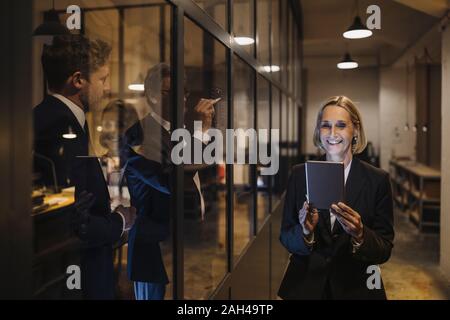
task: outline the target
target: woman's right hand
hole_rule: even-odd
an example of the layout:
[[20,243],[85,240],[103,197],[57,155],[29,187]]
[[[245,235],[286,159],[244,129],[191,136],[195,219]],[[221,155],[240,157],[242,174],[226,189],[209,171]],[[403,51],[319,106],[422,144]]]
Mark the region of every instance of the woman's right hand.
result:
[[319,218],[318,210],[315,208],[310,207],[308,203],[305,201],[302,208],[299,212],[299,221],[303,229],[304,236],[308,236],[313,233],[317,225]]

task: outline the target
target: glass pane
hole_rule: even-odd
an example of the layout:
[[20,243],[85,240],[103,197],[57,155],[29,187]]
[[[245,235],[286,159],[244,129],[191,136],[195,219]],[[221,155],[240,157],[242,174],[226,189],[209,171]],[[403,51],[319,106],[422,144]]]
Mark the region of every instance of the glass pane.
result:
[[269,20],[269,16],[271,8],[271,0],[261,0],[256,2],[257,10],[257,59],[265,66],[270,66],[269,38],[269,26],[270,28]]
[[227,10],[227,0],[193,0],[199,6],[211,17],[225,30],[227,31],[228,26],[228,22],[227,17],[228,17]]
[[289,169],[289,161],[288,136],[289,132],[288,109],[288,100],[285,94],[282,93],[281,106],[281,123],[280,158],[280,168],[282,168],[281,181],[281,186],[283,190],[286,188]]
[[280,0],[271,0],[272,9],[271,16],[272,20],[271,25],[272,29],[271,31],[272,45],[271,49],[272,55],[272,64],[276,69],[272,70],[277,80],[280,81],[280,75],[281,75],[280,71],[274,71],[279,69],[281,66],[281,45],[280,38],[281,40],[280,27]]
[[291,9],[290,8],[288,18],[289,16],[288,23],[288,76],[288,87],[290,92],[293,92],[294,88],[294,41],[293,18],[293,13]]
[[289,17],[288,15],[289,5],[287,1],[281,1],[281,23],[280,27],[281,33],[280,32],[281,50],[281,71],[280,69],[281,77],[281,81],[284,87],[287,87],[288,75],[287,66],[288,68],[288,21]]
[[254,27],[254,17],[253,0],[242,0],[240,1],[233,1],[233,34],[235,38],[235,42],[243,47],[249,54],[253,55],[254,46],[255,42]]
[[[202,148],[208,148],[210,143],[220,142],[215,134],[211,141],[194,138],[194,149],[197,142],[200,149],[194,150],[194,157],[199,156],[198,164],[185,164],[184,169],[184,255],[185,299],[207,299],[223,278],[227,271],[226,230],[226,175],[224,162],[220,160],[208,165],[202,158]],[[186,81],[185,90],[189,94],[186,98],[185,126],[192,133],[194,125],[193,121],[204,119],[199,111],[204,104],[200,99],[207,99],[208,106],[215,109],[212,125],[223,138],[227,124],[227,85],[226,52],[225,47],[187,18],[185,18],[185,77]],[[200,125],[199,132],[207,129],[208,124],[203,122],[204,127]],[[212,99],[220,99],[215,105]]]
[[298,34],[297,24],[294,24],[294,93],[297,98],[301,97],[300,96],[300,92],[299,87],[300,84],[299,79],[299,72],[300,74],[299,65],[299,50],[298,45],[299,43],[297,38]]
[[[112,48],[109,65],[110,71],[109,84],[110,82],[110,96],[105,95],[100,105],[103,106],[107,103],[110,97],[118,96],[119,90],[119,22],[119,14],[117,10],[103,10],[101,11],[90,11],[85,13],[85,36],[91,39],[100,39],[111,45]],[[95,131],[90,134],[96,134]],[[96,142],[98,139],[94,139]]]
[[[234,183],[233,187],[234,191],[234,258],[238,257],[248,243],[252,236],[254,228],[253,221],[254,204],[253,197],[253,184],[251,172],[251,166],[248,161],[243,161],[242,164],[235,160],[234,168]],[[255,128],[254,107],[254,70],[240,59],[236,56],[233,57],[234,75],[234,81],[233,85],[234,91],[234,102],[233,111],[234,117],[233,126],[234,130],[241,129],[245,130]],[[235,157],[238,152],[247,155],[251,150],[251,146],[248,139],[242,131],[241,134],[237,134],[237,139],[243,139],[240,141],[245,141],[245,147],[241,148],[237,147]]]
[[285,152],[287,159],[287,164],[288,162],[287,168],[290,172],[291,164],[291,150],[290,146],[291,132],[291,120],[292,116],[291,111],[291,102],[290,98],[286,98],[286,112],[285,116],[287,117],[286,120],[287,127],[286,131],[285,142]]
[[298,126],[299,120],[298,122],[299,114],[299,106],[295,104],[294,103],[293,123],[293,141],[295,144],[295,146],[293,152],[294,161],[294,165],[297,164],[297,159],[299,148],[300,142],[298,138]]
[[[271,109],[272,118],[271,129],[279,129],[279,138],[281,138],[280,126],[281,120],[280,113],[281,115],[280,98],[280,90],[272,85],[272,111]],[[272,212],[274,208],[275,209],[280,199],[283,190],[283,186],[281,184],[281,172],[283,168],[280,162],[279,170],[278,173],[273,176],[272,181]]]
[[[266,145],[267,150],[269,150],[270,118],[270,107],[269,82],[261,76],[258,76],[257,81],[257,112],[258,144],[261,149],[261,145]],[[271,176],[261,174],[261,170],[262,164],[259,164],[257,168],[257,220],[258,232],[261,227],[266,217],[270,214],[269,201],[269,194],[268,190]],[[266,133],[262,134],[261,130],[266,130]]]
[[294,124],[296,121],[295,117],[296,115],[295,110],[296,108],[292,99],[289,99],[289,117],[288,115],[289,121],[289,149],[290,165],[291,168],[294,163],[295,149],[294,143],[295,145],[295,133]]
[[[88,95],[81,103],[84,110],[89,110],[85,115],[87,125],[85,129],[75,122],[66,127],[63,120],[58,124],[62,125],[64,136],[57,133],[46,142],[46,150],[40,148],[41,131],[38,125],[35,132],[35,152],[64,165],[55,172],[63,180],[62,187],[75,187],[53,197],[59,199],[75,193],[77,199],[83,190],[91,191],[96,198],[95,206],[109,212],[119,206],[134,206],[137,211],[136,223],[130,231],[112,240],[114,271],[114,297],[120,299],[135,299],[133,281],[151,281],[167,287],[166,298],[172,298],[170,279],[172,274],[172,248],[170,242],[170,189],[168,184],[170,172],[162,141],[170,140],[168,131],[163,131],[150,116],[150,109],[169,121],[170,104],[163,104],[161,91],[149,85],[148,92],[156,102],[150,103],[143,91],[144,83],[157,63],[170,57],[170,6],[161,2],[156,7],[145,7],[102,9],[92,9],[105,5],[105,1],[90,1],[81,8],[90,7],[84,13],[84,32],[87,40],[73,40],[65,42],[68,47],[79,46],[79,41],[90,41],[91,47],[99,50],[88,51],[89,59],[98,63],[88,66],[90,78],[102,80],[102,86],[95,95]],[[42,261],[41,273],[35,275],[35,291],[43,290],[41,294],[59,299],[71,297],[71,293],[66,294],[58,285],[43,289],[41,285],[62,277],[54,270],[66,270],[68,265],[79,264],[66,252],[64,247],[60,256],[54,256],[51,261]],[[96,259],[91,261],[94,268],[90,270],[81,265],[81,273],[92,272],[89,282],[84,285],[86,291],[108,273],[109,260]],[[65,91],[51,90],[50,95],[59,94],[62,98],[46,97],[44,103],[50,99],[61,108],[72,112],[64,96]],[[42,249],[52,250],[52,246],[60,246],[71,239],[61,237],[62,232],[53,238],[54,242]],[[87,162],[86,170],[72,171],[76,162]],[[81,57],[71,55],[75,50],[67,50],[67,64]],[[147,182],[157,176],[160,184],[150,186]],[[78,144],[86,142],[86,147],[73,149]],[[40,226],[35,227],[36,236],[40,237]],[[111,46],[111,53],[107,56],[107,50],[101,50]],[[141,164],[153,170],[142,170]],[[46,72],[58,73],[58,68]],[[101,187],[105,179],[107,190]],[[47,172],[40,172],[43,177],[48,176]],[[36,165],[34,170],[39,171],[40,166]],[[85,252],[82,248],[81,253],[86,258]],[[122,15],[124,24],[119,23]],[[72,233],[65,234],[68,238]]]
[[[169,232],[171,216],[170,205],[170,189],[169,184],[171,177],[170,167],[165,144],[170,138],[170,132],[157,120],[170,121],[171,108],[170,101],[166,98],[170,93],[170,80],[168,87],[166,79],[170,79],[170,34],[170,6],[162,3],[151,7],[126,8],[123,12],[124,38],[123,48],[123,61],[118,61],[119,90],[118,95],[126,105],[133,106],[141,120],[127,132],[127,140],[136,139],[128,150],[128,158],[122,158],[123,162],[128,161],[125,172],[125,176],[132,203],[137,209],[139,217],[134,228],[129,232],[128,259],[130,275],[134,281],[145,282],[149,279],[156,279],[152,282],[170,282],[166,286],[165,299],[172,299],[172,291],[172,236]],[[163,229],[166,235],[151,243],[143,239],[142,234],[153,234]],[[161,180],[158,184],[148,183],[154,178]],[[122,114],[119,109],[118,123],[120,127]],[[140,132],[142,139],[136,138],[136,132]],[[161,267],[165,272],[156,271]],[[128,282],[132,287],[134,282]]]

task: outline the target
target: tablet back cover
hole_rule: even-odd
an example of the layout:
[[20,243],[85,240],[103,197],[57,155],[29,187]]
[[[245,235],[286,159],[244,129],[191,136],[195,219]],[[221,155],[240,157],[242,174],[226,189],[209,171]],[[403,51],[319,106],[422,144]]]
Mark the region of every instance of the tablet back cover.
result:
[[329,209],[333,203],[342,202],[344,201],[344,164],[341,162],[315,161],[307,161],[305,166],[306,176],[307,193],[310,205],[318,209]]

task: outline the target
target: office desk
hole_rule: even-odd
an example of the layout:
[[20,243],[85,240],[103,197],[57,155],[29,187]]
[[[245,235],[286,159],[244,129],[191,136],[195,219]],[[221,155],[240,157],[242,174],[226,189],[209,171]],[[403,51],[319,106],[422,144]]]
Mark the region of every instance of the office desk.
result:
[[66,270],[69,265],[80,265],[80,260],[79,253],[80,243],[78,239],[72,234],[70,224],[70,216],[74,210],[73,206],[74,200],[74,188],[63,191],[59,194],[46,195],[43,202],[48,205],[45,209],[32,214],[34,231],[33,236],[33,295],[35,299],[77,299],[81,298],[81,292],[78,290],[69,291],[66,287]]

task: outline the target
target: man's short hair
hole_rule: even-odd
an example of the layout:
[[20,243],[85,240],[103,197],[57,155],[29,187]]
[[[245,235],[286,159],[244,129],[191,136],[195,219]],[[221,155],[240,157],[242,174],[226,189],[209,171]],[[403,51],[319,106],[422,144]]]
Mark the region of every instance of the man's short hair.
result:
[[101,40],[91,40],[81,35],[66,35],[62,36],[55,36],[51,45],[45,45],[43,51],[41,60],[45,76],[46,76],[50,90],[60,90],[71,75],[79,71],[83,77],[89,80],[91,74],[106,64],[111,52],[111,47],[105,42]]

